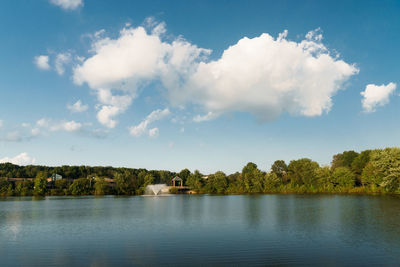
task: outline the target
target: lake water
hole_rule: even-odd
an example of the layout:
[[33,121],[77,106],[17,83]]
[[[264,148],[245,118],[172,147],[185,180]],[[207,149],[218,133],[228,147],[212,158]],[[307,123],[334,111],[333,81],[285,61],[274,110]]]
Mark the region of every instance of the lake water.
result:
[[49,197],[36,202],[29,198],[9,198],[0,200],[0,266],[94,266],[167,265],[174,266],[221,265],[232,266],[236,265],[293,266],[400,266],[400,198],[381,196],[303,195],[240,195],[220,196],[198,195],[176,195],[161,197]]

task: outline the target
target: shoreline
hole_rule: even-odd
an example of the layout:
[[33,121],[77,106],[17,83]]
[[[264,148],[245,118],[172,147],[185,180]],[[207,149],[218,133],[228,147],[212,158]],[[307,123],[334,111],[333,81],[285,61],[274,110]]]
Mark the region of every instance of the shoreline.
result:
[[30,197],[36,199],[43,199],[49,197],[66,197],[70,198],[93,197],[161,197],[180,196],[184,195],[203,196],[252,196],[275,195],[299,195],[308,196],[327,195],[335,196],[333,195],[342,196],[388,196],[393,197],[400,198],[400,194],[393,193],[377,192],[374,193],[370,192],[266,192],[262,193],[223,193],[219,194],[215,193],[197,193],[193,194],[181,193],[176,194],[170,193],[166,194],[152,195],[145,194],[127,195],[110,194],[102,195],[91,194],[79,195],[48,195],[40,196],[30,195],[20,196],[16,195],[4,196],[0,196],[0,200],[10,198],[26,198]]

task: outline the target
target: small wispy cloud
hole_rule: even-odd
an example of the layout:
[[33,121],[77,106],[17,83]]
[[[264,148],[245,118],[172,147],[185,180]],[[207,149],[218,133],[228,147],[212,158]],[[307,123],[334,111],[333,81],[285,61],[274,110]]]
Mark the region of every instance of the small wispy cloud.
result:
[[208,112],[206,115],[196,115],[193,119],[194,122],[200,122],[212,120],[218,117],[220,115],[212,112]]
[[148,130],[148,126],[152,123],[154,122],[162,119],[171,114],[168,108],[167,108],[163,110],[159,109],[155,110],[148,115],[142,122],[135,126],[130,127],[129,129],[130,135],[138,137],[146,133],[148,133],[150,137],[156,137],[160,134],[158,128],[155,128]]
[[44,70],[50,70],[49,60],[49,56],[45,55],[40,55],[35,57],[34,58],[34,63],[39,69]]
[[63,53],[60,53],[56,55],[55,62],[55,69],[56,71],[60,76],[64,74],[65,70],[65,65],[71,63],[72,61],[72,57],[71,53],[67,52]]
[[67,107],[70,111],[76,113],[80,113],[88,110],[89,106],[87,104],[83,104],[81,100],[78,100],[78,101],[71,105],[68,104]]
[[83,0],[50,0],[50,3],[54,5],[58,6],[65,10],[74,10],[82,6],[83,6]]

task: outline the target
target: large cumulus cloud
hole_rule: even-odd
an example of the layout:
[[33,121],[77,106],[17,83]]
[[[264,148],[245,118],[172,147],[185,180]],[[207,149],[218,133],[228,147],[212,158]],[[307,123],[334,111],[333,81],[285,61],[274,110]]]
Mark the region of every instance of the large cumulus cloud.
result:
[[74,69],[74,82],[80,85],[86,83],[97,92],[99,103],[98,120],[109,128],[115,127],[117,122],[114,117],[126,110],[139,92],[138,88],[145,88],[149,81],[160,81],[172,105],[193,104],[198,105],[205,113],[213,116],[196,116],[193,121],[202,121],[214,118],[226,112],[248,112],[263,120],[273,119],[285,112],[296,115],[317,116],[329,111],[332,105],[332,97],[339,90],[344,88],[344,84],[350,77],[358,72],[357,67],[332,54],[322,42],[322,34],[318,31],[312,31],[306,34],[304,39],[296,42],[287,39],[287,30],[275,38],[266,33],[254,38],[244,37],[224,51],[221,57],[215,60],[210,60],[211,50],[201,48],[180,37],[171,39],[165,37],[165,24],[155,24],[150,30],[143,27],[124,27],[117,38],[113,39],[106,37],[96,39],[92,45],[92,54]]

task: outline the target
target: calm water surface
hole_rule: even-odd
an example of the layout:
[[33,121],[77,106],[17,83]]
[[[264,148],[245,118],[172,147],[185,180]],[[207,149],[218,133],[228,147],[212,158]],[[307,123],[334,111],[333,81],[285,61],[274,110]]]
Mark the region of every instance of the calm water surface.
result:
[[377,196],[348,196],[328,195],[318,196],[288,195],[255,195],[210,196],[179,195],[164,197],[50,197],[40,201],[34,201],[30,198],[9,198],[0,200],[0,266],[71,266],[182,265],[271,266],[400,266],[400,198]]

